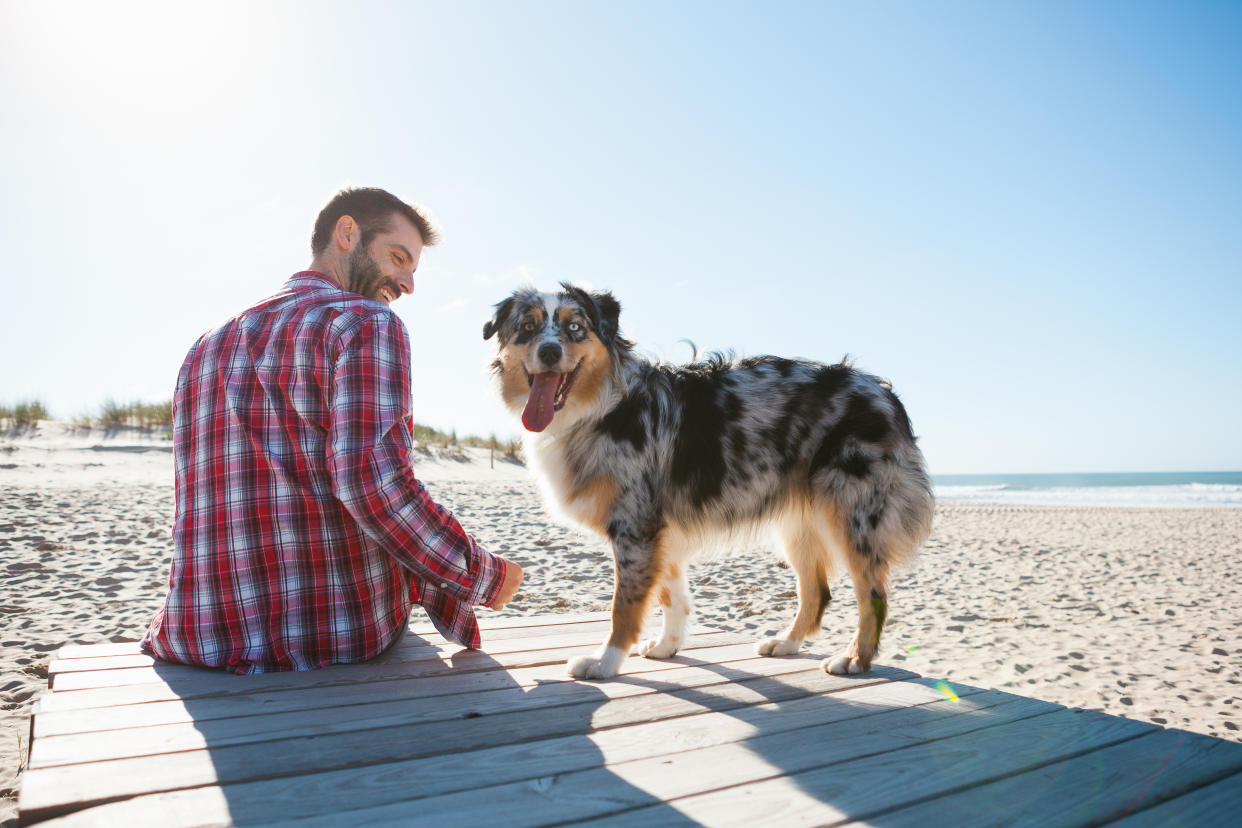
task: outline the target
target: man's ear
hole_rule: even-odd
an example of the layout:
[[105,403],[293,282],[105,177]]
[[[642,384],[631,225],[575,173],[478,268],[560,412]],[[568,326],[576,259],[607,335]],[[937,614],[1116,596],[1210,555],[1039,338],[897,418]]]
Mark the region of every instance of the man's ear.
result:
[[361,231],[356,221],[350,215],[343,215],[336,222],[333,232],[333,240],[342,252],[350,251],[360,239]]
[[493,319],[485,323],[483,329],[483,338],[486,340],[497,334],[508,318],[512,310],[514,303],[514,298],[511,296],[495,306],[495,313]]

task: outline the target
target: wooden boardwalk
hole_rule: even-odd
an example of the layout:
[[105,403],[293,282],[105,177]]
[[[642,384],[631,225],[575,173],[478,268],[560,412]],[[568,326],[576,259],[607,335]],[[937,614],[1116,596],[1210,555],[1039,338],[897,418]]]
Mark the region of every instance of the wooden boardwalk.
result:
[[634,657],[610,683],[572,682],[565,677],[565,656],[590,651],[605,634],[606,615],[493,619],[483,627],[487,653],[449,647],[429,626],[416,625],[401,645],[377,663],[248,677],[151,662],[131,644],[65,647],[51,665],[50,689],[37,703],[20,803],[23,824],[145,826],[295,823],[317,825],[404,824],[458,825],[722,825],[865,824],[885,826],[1062,825],[1236,825],[1242,804],[1242,745],[991,690],[947,684],[884,666],[856,678],[828,676],[817,666],[823,654],[776,658],[753,658],[751,643],[738,635],[699,628],[677,659],[661,662]]

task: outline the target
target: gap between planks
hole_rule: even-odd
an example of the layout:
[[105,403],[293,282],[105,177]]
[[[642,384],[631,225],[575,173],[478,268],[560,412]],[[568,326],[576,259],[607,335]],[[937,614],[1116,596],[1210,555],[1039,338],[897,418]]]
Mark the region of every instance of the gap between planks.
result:
[[[44,813],[72,806],[64,797],[76,797],[79,805],[148,793],[414,759],[427,756],[442,756],[506,744],[517,744],[629,726],[638,723],[696,715],[707,710],[733,710],[757,704],[791,700],[914,675],[907,672],[881,668],[864,677],[831,677],[817,668],[790,676],[760,677],[744,681],[727,681],[709,688],[680,686],[663,682],[649,682],[649,693],[609,700],[602,690],[591,701],[548,708],[534,703],[529,709],[451,720],[391,726],[376,730],[353,730],[167,754],[114,759],[104,763],[32,768],[23,784],[22,805],[24,812]],[[579,685],[598,690],[600,685]]]
[[[601,622],[611,619],[608,610],[588,613],[557,615],[515,616],[484,618],[478,619],[480,631],[495,637],[511,637],[514,631],[525,628],[536,628]],[[93,644],[69,644],[62,647],[53,655],[53,660],[68,660],[141,654],[138,641],[104,642]],[[423,621],[411,619],[407,625],[408,633],[435,642],[448,643],[429,621]]]
[[[948,701],[933,681],[913,679],[846,689],[782,703],[758,704],[727,712],[704,712],[677,720],[662,720],[542,742],[495,747],[449,757],[435,757],[375,768],[354,768],[330,773],[144,797],[84,812],[87,820],[104,818],[134,826],[153,824],[152,813],[191,813],[208,824],[227,824],[237,815],[245,822],[321,816],[324,801],[338,804],[327,821],[380,821],[418,819],[433,825],[451,817],[467,825],[494,817],[495,802],[506,802],[506,824],[537,824],[578,819],[648,804],[653,796],[694,793],[726,772],[741,780],[761,777],[772,769],[756,757],[775,752],[788,754],[793,763],[840,761],[872,751],[888,750],[1056,710],[1059,706],[995,691],[964,688],[957,702]],[[483,790],[476,787],[479,777],[493,783]],[[989,718],[971,717],[990,709]],[[347,801],[351,809],[338,810]]]

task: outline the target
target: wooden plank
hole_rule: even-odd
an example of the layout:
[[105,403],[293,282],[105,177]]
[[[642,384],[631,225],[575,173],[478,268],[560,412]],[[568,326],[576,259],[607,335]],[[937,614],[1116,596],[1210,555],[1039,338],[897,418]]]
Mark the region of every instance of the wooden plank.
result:
[[1169,826],[1208,826],[1233,824],[1239,820],[1239,809],[1242,804],[1242,773],[1238,773],[1141,811],[1123,815],[1119,821],[1110,823],[1110,827],[1124,825],[1128,828],[1165,828]]
[[[816,667],[803,673],[736,681],[707,688],[679,688],[673,683],[630,677],[660,692],[609,701],[603,685],[581,684],[598,691],[590,701],[548,709],[535,703],[531,709],[472,718],[312,735],[169,754],[118,759],[103,763],[32,768],[25,774],[21,796],[22,813],[42,818],[65,810],[144,794],[397,761],[576,734],[656,720],[692,715],[707,710],[733,710],[758,703],[775,703],[848,688],[914,677],[908,672],[880,666],[864,676],[846,677],[827,675]],[[534,703],[546,692],[541,685],[530,691]]]
[[[531,666],[565,660],[567,654],[589,652],[600,645],[599,637],[589,632],[581,635],[556,638],[521,638],[497,642],[487,651],[457,648],[419,647],[409,650],[397,650],[372,662],[344,665],[334,665],[313,671],[259,674],[254,676],[238,676],[219,670],[160,662],[152,666],[69,672],[57,675],[51,689],[58,693],[86,689],[149,683],[176,683],[182,697],[232,691],[260,684],[267,677],[310,676],[308,679],[272,679],[275,684],[290,683],[294,686],[362,680],[353,677],[369,672],[393,675],[395,666],[419,664],[428,670],[459,669],[458,663],[479,669],[479,665],[490,665],[487,669],[511,666]],[[752,639],[734,634],[720,633],[731,643]],[[443,668],[450,661],[453,667]]]
[[[142,703],[113,703],[105,707],[42,710],[33,718],[33,739],[127,728],[207,721],[223,718],[281,713],[338,706],[466,694],[488,690],[518,687],[528,688],[542,682],[566,679],[565,665],[559,663],[531,668],[394,679],[351,684],[203,697],[189,702],[179,698],[147,699]],[[626,675],[646,675],[687,666],[692,659],[681,655],[675,659],[659,660],[636,658],[627,665]],[[755,660],[753,644],[748,643],[712,648],[713,664]],[[107,691],[77,691],[69,696],[75,700],[85,693],[101,693]],[[800,658],[817,659],[812,654]]]
[[[610,628],[610,613],[603,612],[568,616],[533,616],[525,619],[515,618],[493,619],[497,622],[506,622],[499,626],[486,626],[480,621],[484,644],[503,639],[523,637],[551,636],[588,629],[597,630],[603,636]],[[81,645],[67,645],[59,649],[53,658],[53,663],[126,656],[131,657],[144,656],[137,641]],[[453,646],[429,623],[410,623],[404,644],[425,643],[440,646]]]
[[[759,733],[743,740],[621,762],[609,761],[606,767],[573,771],[485,789],[486,797],[471,790],[354,811],[321,812],[310,818],[291,821],[300,825],[405,823],[402,813],[412,814],[412,824],[485,824],[498,801],[504,803],[506,826],[532,826],[571,823],[603,815],[622,814],[701,791],[708,787],[740,783],[830,761],[840,763],[874,753],[1044,713],[1058,706],[1018,697],[1001,706],[991,708],[991,717],[975,716],[982,710],[969,702],[954,704],[928,688],[928,704],[837,722],[824,722],[791,731]],[[653,724],[630,727],[632,737],[649,739]],[[644,825],[651,810],[635,812],[633,823]],[[721,824],[748,824],[730,819]]]
[[[1141,738],[1064,761],[1055,762],[931,801],[918,807],[883,815],[884,826],[925,826],[929,812],[951,824],[967,818],[972,825],[1011,825],[1020,814],[1042,826],[1077,826],[1119,819],[1132,811],[1190,791],[1242,771],[1242,744],[1178,730],[1158,730]],[[1230,822],[1237,823],[1240,801],[1235,794]]]
[[[350,808],[367,808],[465,790],[482,808],[490,805],[489,822],[495,821],[495,789],[479,790],[480,779],[492,785],[531,780],[751,738],[841,723],[823,743],[831,751],[862,744],[865,735],[879,731],[899,745],[925,738],[926,728],[935,720],[1021,702],[1030,716],[1056,707],[995,691],[964,691],[961,705],[949,705],[929,681],[917,679],[844,690],[824,696],[813,696],[780,704],[757,705],[723,713],[706,712],[688,717],[443,756],[212,788],[200,788],[137,798],[89,809],[48,826],[116,824],[134,828],[167,824],[159,821],[169,814],[192,814],[196,824],[228,824],[234,819],[256,822],[313,816],[349,803]],[[915,706],[926,706],[926,716],[898,718]],[[421,811],[420,805],[403,805],[407,816]]]
[[562,673],[539,684],[539,694],[512,683],[503,688],[420,698],[401,698],[362,704],[339,698],[330,710],[306,709],[203,720],[194,715],[195,702],[186,705],[189,721],[160,725],[141,722],[125,728],[37,737],[30,743],[29,766],[32,770],[51,766],[222,747],[296,737],[375,729],[517,712],[598,700],[601,693],[610,700],[655,693],[665,687],[690,688],[723,684],[733,680],[804,672],[821,673],[818,658],[814,657],[756,658],[727,665],[681,667],[658,674],[632,675],[598,685],[570,680]]
[[[608,636],[609,623],[577,624],[561,630],[555,635],[530,634],[518,637],[489,640],[484,652],[505,653],[525,650],[553,648],[557,646],[592,643],[599,644]],[[49,666],[49,686],[56,691],[64,688],[59,684],[66,675],[148,667],[157,664],[165,664],[170,668],[187,666],[161,662],[144,653],[90,658],[78,658],[52,661]],[[440,653],[462,651],[462,646],[442,641],[438,643],[413,636],[409,636],[385,656],[386,661],[411,661],[438,657]],[[689,633],[696,634],[721,631],[712,627],[694,626]]]
[[[36,701],[34,708],[35,717],[63,711],[92,710],[113,706],[149,704],[159,702],[211,698],[244,698],[261,694],[271,697],[281,692],[314,693],[336,688],[343,692],[379,685],[388,681],[407,681],[413,678],[432,679],[452,675],[461,677],[488,674],[480,670],[467,670],[467,659],[463,656],[454,658],[448,669],[428,663],[392,666],[385,662],[331,667],[318,671],[295,673],[271,673],[239,678],[219,671],[197,671],[218,678],[215,685],[196,685],[194,692],[180,683],[175,687],[167,683],[123,684],[116,686],[52,692],[47,690]],[[750,637],[729,633],[692,636],[681,653],[673,659],[663,661],[635,658],[626,663],[626,673],[663,669],[663,665],[678,666],[704,659],[729,661],[753,656],[753,641]],[[564,676],[566,655],[591,651],[589,646],[567,651],[556,658],[530,657],[526,654],[500,657],[516,670],[529,666],[552,666]]]
[[[829,825],[853,819],[866,822],[874,815],[1017,773],[1035,766],[1126,741],[1158,730],[1157,726],[1092,712],[1067,709],[858,759],[845,766],[834,764],[808,771],[785,773],[783,756],[768,757],[767,779],[746,784],[734,785],[588,823],[599,826],[697,824],[713,825],[734,824],[784,826],[808,824]],[[954,824],[955,820],[936,808],[917,810],[921,823]],[[1009,823],[1027,811],[1012,808],[1009,802],[993,803],[991,807],[1006,810]],[[1042,806],[1031,815],[1043,822]],[[714,784],[710,779],[703,779],[705,787]],[[968,824],[978,824],[972,815]]]
[[[489,613],[479,613],[478,620],[480,630],[488,632],[527,627],[598,622],[611,620],[611,613],[608,609],[599,611],[567,614],[544,614],[525,616],[493,616]],[[414,619],[409,624],[410,631],[422,635],[436,632],[434,625],[428,620]]]

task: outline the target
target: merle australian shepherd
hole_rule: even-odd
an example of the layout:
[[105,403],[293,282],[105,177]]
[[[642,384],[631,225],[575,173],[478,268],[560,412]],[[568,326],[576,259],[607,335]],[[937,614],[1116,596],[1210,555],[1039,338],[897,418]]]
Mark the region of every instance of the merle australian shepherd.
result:
[[830,597],[829,582],[844,563],[851,575],[860,608],[854,641],[822,665],[831,674],[861,673],[869,670],[887,615],[887,584],[890,568],[911,562],[930,530],[934,506],[930,483],[905,410],[886,382],[848,366],[766,356],[735,360],[718,356],[689,365],[662,365],[639,358],[618,328],[620,305],[614,297],[564,284],[557,294],[521,289],[497,305],[482,334],[498,338],[499,352],[493,366],[503,400],[525,425],[527,454],[551,501],[566,517],[607,537],[616,560],[610,636],[595,654],[569,662],[572,677],[604,679],[616,675],[639,636],[652,597],[664,607],[660,637],[641,643],[639,653],[650,658],[670,658],[684,645],[692,608],[685,566],[700,548],[765,527],[774,528],[798,581],[799,610],[787,630],[756,645],[759,655],[790,655],[818,634]]

